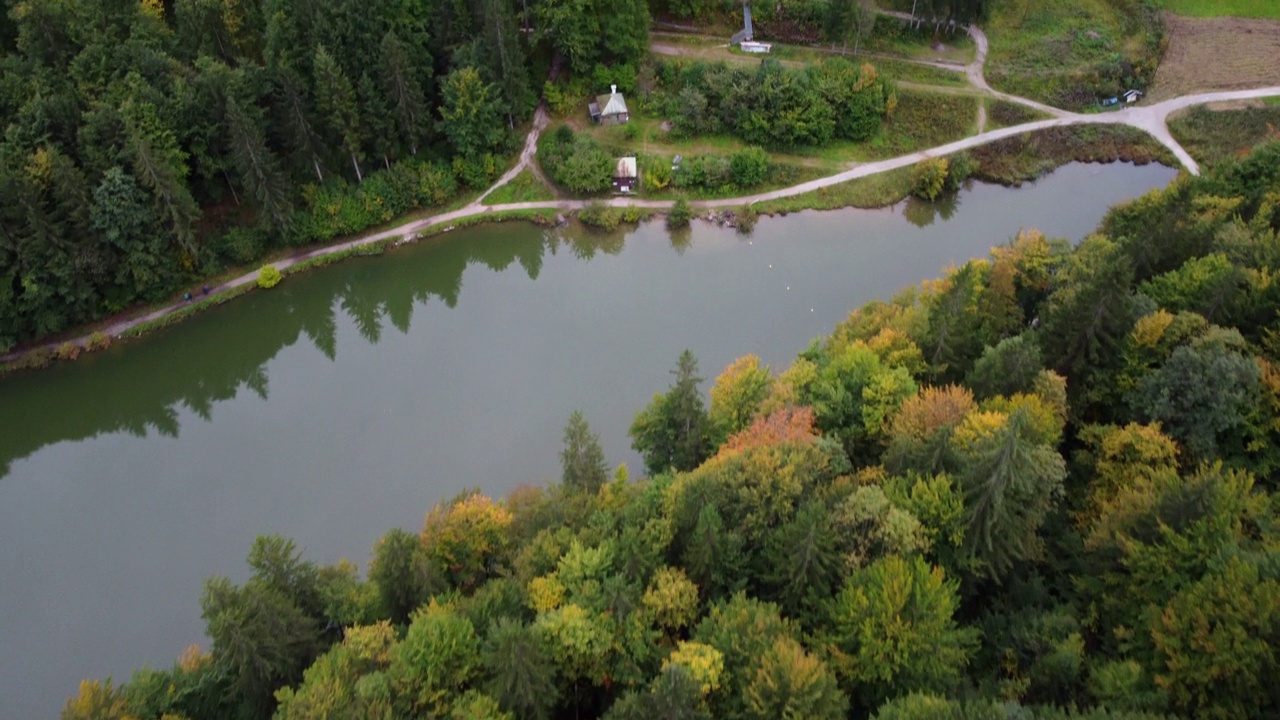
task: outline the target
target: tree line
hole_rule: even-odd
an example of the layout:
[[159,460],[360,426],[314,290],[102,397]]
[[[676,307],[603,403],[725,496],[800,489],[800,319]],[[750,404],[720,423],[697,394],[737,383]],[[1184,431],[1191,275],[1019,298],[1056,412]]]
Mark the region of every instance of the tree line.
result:
[[376,543],[367,576],[348,563],[317,567],[281,537],[259,537],[249,555],[250,580],[210,579],[201,599],[212,651],[189,651],[169,670],[140,670],[123,686],[87,681],[63,711],[64,720],[116,718],[691,718],[1063,719],[1265,718],[1280,708],[1274,679],[1280,674],[1280,577],[1274,516],[1280,423],[1280,293],[1272,279],[1280,261],[1280,142],[1112,210],[1099,231],[1076,248],[1030,231],[939,278],[856,310],[779,374],[750,355],[729,364],[703,396],[697,360],[688,351],[678,359],[670,386],[637,414],[630,434],[645,463],[643,479],[610,468],[584,416],[575,412],[565,429],[560,483],[519,489],[499,503],[471,490],[430,510],[419,532],[392,530]]

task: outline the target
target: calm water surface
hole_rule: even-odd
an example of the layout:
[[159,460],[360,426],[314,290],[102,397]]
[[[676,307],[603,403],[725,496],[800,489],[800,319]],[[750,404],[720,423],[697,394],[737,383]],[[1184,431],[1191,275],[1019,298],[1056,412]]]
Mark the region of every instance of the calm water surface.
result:
[[519,484],[556,478],[563,423],[579,407],[602,437],[608,461],[640,467],[625,433],[635,412],[671,381],[668,372],[682,348],[693,349],[708,379],[736,357],[754,351],[777,370],[856,307],[985,252],[1025,227],[1077,241],[1094,229],[1109,205],[1170,182],[1175,172],[1159,166],[1072,165],[1020,190],[978,185],[945,206],[904,205],[880,211],[809,212],[761,220],[750,238],[702,223],[674,239],[656,222],[613,236],[550,231],[519,224],[468,229],[376,258],[348,261],[252,294],[160,334],[42,372],[0,380],[0,696],[0,718],[53,718],[81,678],[113,676],[122,682],[136,665],[168,667],[187,644],[204,641],[198,601],[205,576],[245,577],[243,558],[258,533],[290,535],[316,561],[366,560],[376,538],[394,525],[416,530],[432,505],[472,485],[499,496]]

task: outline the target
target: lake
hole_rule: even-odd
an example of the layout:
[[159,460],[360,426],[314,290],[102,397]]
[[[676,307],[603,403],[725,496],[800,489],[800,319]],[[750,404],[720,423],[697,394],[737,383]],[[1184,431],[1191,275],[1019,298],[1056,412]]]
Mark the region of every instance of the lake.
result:
[[751,236],[701,222],[673,238],[658,221],[613,234],[509,224],[476,227],[288,279],[274,290],[252,293],[163,332],[41,371],[0,379],[0,643],[0,716],[16,719],[54,717],[82,678],[113,677],[121,683],[137,665],[168,667],[188,644],[205,642],[199,604],[203,579],[214,574],[246,578],[244,558],[256,534],[292,536],[310,559],[326,563],[345,557],[363,565],[375,540],[392,526],[417,530],[430,506],[472,486],[499,497],[518,485],[556,480],[563,427],[572,410],[583,409],[612,463],[627,462],[635,477],[642,467],[626,436],[633,415],[673,380],[669,372],[684,347],[694,351],[707,384],[735,357],[754,352],[777,371],[856,307],[986,252],[1026,227],[1077,241],[1095,228],[1110,205],[1168,183],[1176,172],[1160,166],[1074,164],[1018,189],[977,184],[944,204],[907,203],[876,211],[807,212],[760,220]]

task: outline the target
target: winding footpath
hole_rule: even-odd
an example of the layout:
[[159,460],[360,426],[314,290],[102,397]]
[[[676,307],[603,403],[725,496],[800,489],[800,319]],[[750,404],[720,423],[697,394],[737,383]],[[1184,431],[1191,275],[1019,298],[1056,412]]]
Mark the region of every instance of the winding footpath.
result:
[[[1280,96],[1280,86],[1238,91],[1212,92],[1184,96],[1146,106],[1128,106],[1116,111],[1097,114],[1074,113],[992,89],[985,80],[984,69],[989,46],[985,34],[973,25],[967,30],[978,48],[972,63],[948,68],[963,72],[981,94],[1030,107],[1052,116],[1048,119],[986,132],[938,147],[885,160],[859,164],[846,171],[779,190],[732,198],[689,202],[693,208],[733,207],[795,196],[861,178],[914,165],[922,160],[949,155],[1002,139],[1049,128],[1083,124],[1119,124],[1134,127],[1148,133],[1171,151],[1191,174],[1199,174],[1198,164],[1171,135],[1166,122],[1171,113],[1196,105]],[[517,163],[474,201],[461,208],[327,246],[271,263],[279,271],[309,260],[387,241],[412,241],[429,228],[445,224],[447,232],[456,221],[509,211],[554,210],[565,212],[580,210],[592,202],[614,207],[635,207],[659,210],[670,209],[675,201],[618,197],[602,200],[553,200],[485,206],[481,201],[527,168],[540,175],[536,163],[537,140],[550,121],[543,106],[539,107]],[[190,301],[179,301],[142,315],[106,325],[99,332],[115,338],[137,326],[150,323],[192,305]],[[258,281],[259,271],[253,271],[209,289],[210,299]],[[68,342],[85,348],[91,339],[87,335],[38,347],[51,350]],[[0,355],[0,362],[9,362],[36,348]],[[885,13],[906,18],[906,13]]]

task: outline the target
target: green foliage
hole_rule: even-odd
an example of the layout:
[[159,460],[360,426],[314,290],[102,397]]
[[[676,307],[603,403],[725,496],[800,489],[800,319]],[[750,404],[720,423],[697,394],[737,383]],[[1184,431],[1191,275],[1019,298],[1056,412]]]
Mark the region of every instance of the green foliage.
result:
[[947,182],[949,165],[947,158],[931,158],[920,162],[915,166],[912,193],[924,200],[932,201],[942,194]]
[[851,696],[871,705],[914,689],[946,690],[958,684],[977,637],[972,629],[957,627],[954,617],[958,603],[955,584],[946,580],[942,569],[930,567],[923,559],[888,556],[851,575],[831,604],[833,641],[839,653],[835,658],[835,670]]
[[279,284],[283,277],[282,273],[272,265],[268,264],[262,266],[259,272],[257,283],[260,288],[268,289],[274,287]]
[[277,688],[298,683],[320,649],[320,633],[316,621],[278,589],[257,578],[238,588],[225,578],[219,577],[207,580],[201,600],[202,615],[206,622],[206,632],[212,641],[214,665],[222,673],[233,680],[231,702],[247,713],[257,716],[268,715],[273,707],[273,695]]
[[973,390],[978,397],[1010,396],[1020,392],[1024,393],[1032,391],[1036,379],[1044,369],[1040,348],[1032,335],[1024,333],[1000,341],[996,346],[987,346],[966,377],[965,385]]
[[387,672],[388,679],[395,694],[397,709],[407,716],[444,716],[454,699],[480,671],[480,659],[475,631],[470,622],[451,609],[433,604],[415,612],[404,638],[394,649]]
[[810,655],[796,641],[781,637],[763,656],[755,677],[745,691],[746,717],[755,720],[791,717],[812,718],[816,720],[838,720],[845,716],[848,700],[838,689],[835,679],[823,661]]
[[603,192],[611,189],[616,160],[587,134],[575,134],[566,126],[561,126],[554,132],[550,133],[540,141],[537,155],[539,163],[553,182],[575,193],[589,194]]
[[710,391],[711,399],[708,416],[714,435],[713,443],[718,447],[730,436],[746,428],[759,411],[768,393],[772,381],[769,367],[760,365],[760,359],[754,355],[746,355],[734,361],[717,377]]
[[749,144],[781,149],[823,145],[835,137],[864,141],[875,134],[885,113],[885,84],[869,64],[860,69],[843,58],[833,58],[801,70],[786,69],[776,61],[766,60],[757,68],[697,62],[685,64],[664,83],[675,132],[688,136],[728,132]]
[[1259,367],[1254,361],[1225,342],[1203,340],[1176,349],[1158,370],[1140,379],[1131,400],[1136,415],[1142,420],[1162,422],[1172,436],[1183,443],[1195,458],[1206,459],[1220,453],[1219,436],[1236,429],[1256,410],[1259,394]]
[[369,580],[375,587],[384,610],[396,624],[407,624],[410,614],[437,592],[445,588],[441,574],[431,561],[418,536],[400,529],[393,529],[383,536],[374,547],[374,557],[369,569]]
[[634,448],[644,457],[647,470],[653,475],[670,469],[691,470],[709,455],[708,417],[698,387],[702,379],[697,373],[697,360],[687,348],[678,359],[677,367],[672,372],[676,377],[675,383],[665,395],[656,395],[649,405],[636,416],[630,430]]
[[505,134],[501,121],[501,111],[497,95],[498,89],[495,85],[487,84],[474,67],[464,67],[449,74],[442,82],[441,130],[449,140],[458,156],[467,159],[473,159],[496,150],[504,142]]
[[1234,558],[1221,572],[1213,572],[1172,598],[1152,627],[1152,638],[1163,667],[1155,676],[1156,683],[1168,692],[1173,707],[1179,712],[1205,718],[1258,717],[1274,706],[1274,689],[1264,679],[1280,670],[1274,650],[1280,640],[1280,582],[1260,577],[1258,567]]
[[591,202],[580,211],[578,217],[584,224],[607,231],[615,230],[622,221],[622,209],[596,202]]
[[760,184],[764,181],[769,165],[768,155],[761,149],[757,147],[750,147],[735,153],[730,159],[732,174],[734,182],[738,187],[747,188]]
[[1006,417],[996,413],[975,413],[958,429],[956,438],[960,451],[968,521],[966,543],[973,556],[982,562],[993,576],[1000,577],[1009,571],[1016,561],[1038,558],[1040,550],[1039,527],[1061,493],[1061,486],[1066,474],[1065,463],[1059,452],[1035,438],[1028,411],[1021,409]]
[[607,479],[607,468],[598,435],[592,432],[581,411],[574,411],[565,427],[564,436],[564,448],[561,453],[562,483],[567,487],[592,493],[597,492]]
[[510,618],[501,618],[489,629],[482,650],[486,692],[506,711],[529,720],[544,720],[549,717],[558,697],[545,636],[534,629]]

